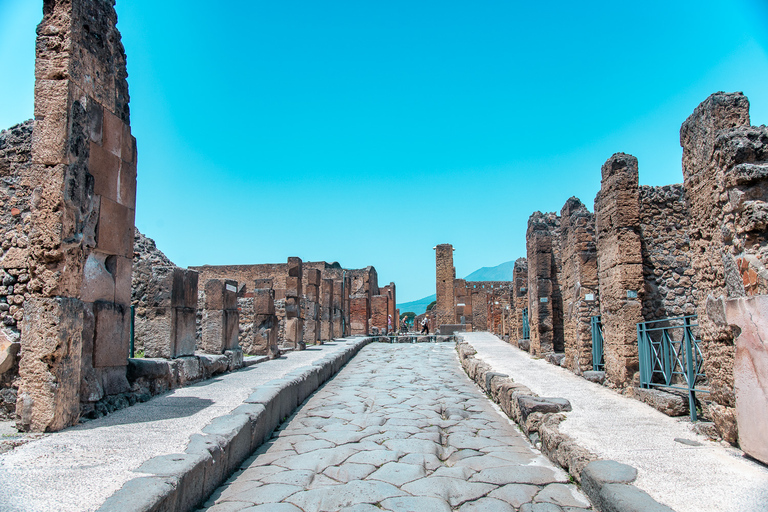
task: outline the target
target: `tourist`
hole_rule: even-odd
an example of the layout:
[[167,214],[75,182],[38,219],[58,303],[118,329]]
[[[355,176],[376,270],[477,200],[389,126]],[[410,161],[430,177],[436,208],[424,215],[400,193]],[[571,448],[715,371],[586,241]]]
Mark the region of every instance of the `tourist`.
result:
[[387,332],[389,333],[393,332],[392,325],[392,316],[390,315],[388,315],[388,323]]
[[421,333],[424,334],[429,334],[429,328],[428,324],[429,324],[428,318],[426,315],[421,322],[422,328]]

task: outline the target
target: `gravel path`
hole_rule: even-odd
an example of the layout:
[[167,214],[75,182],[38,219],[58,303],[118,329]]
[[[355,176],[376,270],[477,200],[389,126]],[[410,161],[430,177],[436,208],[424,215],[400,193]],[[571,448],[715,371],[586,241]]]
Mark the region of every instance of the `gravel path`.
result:
[[[659,501],[679,512],[764,512],[768,510],[768,468],[744,457],[740,450],[710,441],[692,431],[688,417],[672,418],[641,402],[624,396],[608,388],[588,381],[565,369],[537,359],[488,333],[465,333],[462,337],[478,351],[475,357],[491,365],[494,371],[505,373],[541,396],[562,397],[570,400],[573,409],[559,427],[561,432],[574,438],[578,444],[603,458],[630,465],[638,469],[638,478],[635,485]],[[698,447],[682,444],[680,440],[698,443]]]
[[374,343],[364,348],[338,375],[316,392],[226,484],[217,490],[206,505],[208,512],[248,510],[253,511],[419,511],[550,511],[590,509],[589,501],[564,473],[542,456],[461,371],[453,343],[391,344]]

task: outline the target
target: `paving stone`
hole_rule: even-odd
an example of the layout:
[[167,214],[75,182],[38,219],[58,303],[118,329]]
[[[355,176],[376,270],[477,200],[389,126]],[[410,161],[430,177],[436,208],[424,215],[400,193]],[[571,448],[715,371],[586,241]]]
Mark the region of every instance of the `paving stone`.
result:
[[522,504],[527,503],[532,501],[534,496],[540,491],[540,487],[528,484],[510,484],[499,487],[487,496],[499,499],[511,505],[516,508],[519,508]]
[[302,470],[287,470],[263,478],[261,481],[266,484],[284,484],[305,487],[312,481],[315,475],[314,471]]
[[415,439],[395,439],[386,441],[383,444],[391,450],[400,451],[407,453],[416,453],[431,454],[437,456],[439,453],[440,447],[435,443],[430,441]]
[[365,503],[366,504],[359,504],[348,507],[345,507],[340,510],[340,512],[380,512],[381,510],[380,508],[374,505],[369,504]]
[[331,466],[324,471],[324,474],[333,479],[343,483],[355,480],[360,480],[365,478],[372,473],[378,468],[371,464],[365,464],[351,463],[347,462],[339,466]]
[[442,462],[437,456],[430,454],[411,453],[403,456],[399,460],[399,462],[410,464],[417,464],[421,465],[431,472],[443,466]]
[[243,501],[258,505],[266,503],[276,503],[280,502],[289,496],[303,490],[302,487],[292,485],[278,484],[269,484],[256,487],[252,487],[243,491],[233,495],[229,498],[222,501]]
[[425,476],[426,472],[423,466],[404,463],[391,462],[384,465],[369,476],[369,479],[383,481],[399,487],[406,483]]
[[392,497],[405,495],[406,494],[390,484],[377,481],[354,481],[349,483],[320,489],[316,489],[295,493],[286,500],[305,510],[310,510],[320,512],[331,512],[360,503],[368,503],[373,504]]
[[504,485],[512,483],[526,483],[540,485],[544,485],[559,482],[563,483],[568,482],[568,477],[563,471],[552,467],[534,466],[518,466],[514,467],[508,466],[506,467],[492,468],[483,470],[471,477],[471,481],[489,483],[500,485]]
[[466,503],[459,508],[459,512],[515,512],[515,508],[503,501],[490,497],[485,497],[472,502]]
[[279,466],[253,466],[247,468],[238,475],[237,474],[237,479],[244,481],[250,481],[248,480],[258,481],[264,478],[279,472],[286,471],[286,469]]
[[294,505],[289,503],[269,503],[269,504],[254,506],[243,510],[243,512],[304,512]]
[[378,450],[372,450],[360,451],[348,458],[346,462],[364,464],[370,464],[379,467],[389,462],[397,461],[400,457],[404,455],[404,452],[391,450],[380,449]]
[[549,503],[527,503],[520,507],[520,512],[564,512],[562,508],[556,505]]
[[212,506],[207,509],[210,512],[238,512],[250,507],[252,507],[252,503],[246,502],[222,502]]
[[323,448],[330,448],[336,445],[326,440],[318,439],[314,439],[309,441],[304,441],[293,444],[293,449],[299,454],[301,454]]
[[402,489],[413,495],[438,497],[447,500],[452,507],[458,506],[467,501],[474,500],[487,494],[497,487],[486,483],[472,482],[468,482],[460,479],[443,477],[429,477],[420,479],[402,486]]
[[440,498],[419,496],[418,497],[410,496],[404,496],[383,500],[380,504],[383,510],[395,512],[450,512],[452,509],[448,502]]
[[466,467],[453,467],[441,466],[432,473],[431,477],[438,477],[438,476],[468,480],[476,471]]
[[578,507],[582,508],[589,507],[590,503],[586,496],[573,486],[556,483],[545,486],[534,498],[533,502],[549,502],[564,507]]

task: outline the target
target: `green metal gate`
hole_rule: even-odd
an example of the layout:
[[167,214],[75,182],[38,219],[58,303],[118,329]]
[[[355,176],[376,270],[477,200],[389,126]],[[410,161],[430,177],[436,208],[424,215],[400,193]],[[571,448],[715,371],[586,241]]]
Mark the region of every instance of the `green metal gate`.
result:
[[522,311],[523,336],[522,340],[523,339],[530,339],[530,332],[528,316],[528,308],[524,308]]
[[655,387],[663,387],[687,391],[689,404],[691,422],[697,421],[695,392],[710,393],[707,389],[696,388],[706,380],[702,371],[703,355],[699,346],[700,340],[695,335],[698,327],[696,315],[691,315],[638,323],[637,328],[641,386],[646,388]]
[[593,371],[603,371],[604,367],[603,331],[602,330],[601,315],[591,317],[592,345],[592,349]]

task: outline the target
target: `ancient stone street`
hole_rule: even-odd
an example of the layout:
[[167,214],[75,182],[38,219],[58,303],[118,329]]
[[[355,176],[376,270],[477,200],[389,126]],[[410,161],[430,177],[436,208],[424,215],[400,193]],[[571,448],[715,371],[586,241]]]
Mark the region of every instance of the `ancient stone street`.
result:
[[364,348],[338,375],[321,388],[260,448],[224,486],[217,490],[206,504],[210,512],[249,510],[291,511],[417,511],[575,511],[591,508],[588,500],[562,470],[551,465],[461,371],[453,343],[390,344],[374,343]]

